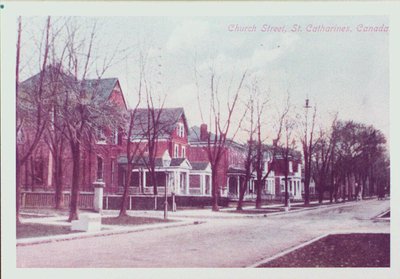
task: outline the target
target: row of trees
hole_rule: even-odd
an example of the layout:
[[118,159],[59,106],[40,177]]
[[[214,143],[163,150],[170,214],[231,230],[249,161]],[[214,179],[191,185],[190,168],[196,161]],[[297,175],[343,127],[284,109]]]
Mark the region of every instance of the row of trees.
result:
[[[267,104],[266,93],[259,94],[260,90],[253,86],[248,104],[249,118],[246,131],[248,133],[247,152],[244,160],[245,174],[241,185],[237,210],[242,210],[242,205],[247,186],[250,180],[255,176],[256,195],[256,208],[261,208],[262,190],[268,177],[276,165],[278,157],[281,162],[280,167],[285,179],[284,204],[288,207],[289,197],[288,188],[289,162],[296,159],[296,149],[300,147],[302,152],[304,192],[304,204],[308,205],[310,201],[310,183],[314,180],[318,200],[320,204],[328,192],[330,201],[341,199],[353,199],[357,197],[376,194],[381,195],[388,190],[390,182],[390,163],[386,146],[386,140],[382,132],[372,126],[352,121],[339,121],[336,114],[330,126],[326,128],[322,125],[316,130],[317,116],[316,106],[311,107],[307,98],[304,108],[304,116],[297,114],[288,97],[284,107],[274,122],[262,123],[262,115]],[[269,126],[275,125],[275,133],[272,138],[273,145],[266,144],[268,137],[262,138],[262,130]],[[312,107],[311,120],[308,114]],[[301,146],[295,145],[298,138]],[[265,164],[269,165],[265,172]]]

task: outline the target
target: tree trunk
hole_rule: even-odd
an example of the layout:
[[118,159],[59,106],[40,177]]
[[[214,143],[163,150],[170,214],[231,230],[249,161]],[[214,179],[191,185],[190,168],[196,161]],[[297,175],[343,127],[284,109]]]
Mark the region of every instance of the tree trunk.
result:
[[18,146],[17,148],[17,152],[16,169],[16,223],[17,225],[20,224],[20,202],[21,196],[20,192],[21,174],[21,165],[18,159]]
[[127,169],[125,175],[125,181],[124,190],[121,202],[120,208],[119,217],[126,216],[127,216],[127,210],[129,187],[131,179],[132,168],[131,164],[128,163],[127,165]]
[[289,177],[285,176],[285,204],[284,202],[285,207],[288,207],[289,205],[289,198],[288,183],[288,178]]
[[150,175],[151,173],[151,178],[153,187],[154,203],[154,210],[157,210],[158,208],[158,204],[157,200],[158,196],[157,181],[156,180],[155,169],[153,169],[152,171],[151,169]]
[[256,202],[256,206],[255,204],[256,209],[260,209],[262,206],[262,176],[260,176],[257,172],[257,180],[256,187],[257,193]]
[[304,189],[304,205],[309,205],[310,203],[310,180],[311,176],[310,169],[308,161],[309,160],[308,156],[308,152],[304,152],[305,154],[303,155],[307,156],[307,159],[305,161],[305,170]]
[[219,211],[218,200],[218,190],[217,177],[216,168],[212,168],[212,211]]
[[63,205],[63,192],[62,194],[63,187],[62,182],[63,184],[62,174],[63,176],[63,166],[62,161],[61,154],[57,154],[54,158],[55,166],[55,189],[56,187],[55,202],[56,202],[55,207],[57,209],[61,209]]
[[246,183],[245,179],[240,185],[239,198],[236,210],[240,211],[243,210],[243,203],[244,197],[246,190],[246,186],[245,188]]
[[321,204],[323,202],[323,198],[324,190],[322,184],[322,182],[319,187],[318,196],[318,202]]
[[68,221],[70,222],[79,218],[78,213],[78,203],[79,193],[80,171],[80,143],[78,142],[76,143],[71,143],[71,147],[73,163],[73,168],[71,193],[70,208],[69,217]]

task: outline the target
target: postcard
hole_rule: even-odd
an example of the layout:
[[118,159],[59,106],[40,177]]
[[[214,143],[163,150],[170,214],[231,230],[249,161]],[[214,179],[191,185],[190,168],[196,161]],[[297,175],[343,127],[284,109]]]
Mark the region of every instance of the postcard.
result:
[[399,278],[399,271],[398,173],[398,132],[396,127],[399,81],[399,6],[397,2],[178,2],[5,2],[1,3],[1,33],[2,241],[2,275],[6,278],[71,278],[183,278],[188,276],[214,278],[318,278]]

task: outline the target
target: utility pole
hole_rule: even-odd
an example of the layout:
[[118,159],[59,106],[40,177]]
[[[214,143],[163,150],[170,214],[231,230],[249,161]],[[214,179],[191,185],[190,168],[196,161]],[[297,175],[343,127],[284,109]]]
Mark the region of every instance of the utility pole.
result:
[[304,188],[305,194],[305,198],[304,202],[307,206],[310,202],[310,193],[309,188],[311,173],[311,154],[309,154],[311,150],[311,149],[308,142],[308,110],[312,107],[309,105],[309,101],[308,97],[305,101],[305,107],[304,105],[305,111],[305,131],[303,147],[304,160],[305,164],[304,168],[305,172]]

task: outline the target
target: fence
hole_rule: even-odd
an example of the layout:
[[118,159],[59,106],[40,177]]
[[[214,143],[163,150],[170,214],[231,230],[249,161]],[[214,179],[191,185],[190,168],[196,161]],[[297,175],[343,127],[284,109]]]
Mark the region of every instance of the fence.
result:
[[[37,191],[39,192],[21,192],[21,208],[55,208],[55,193],[53,192]],[[175,200],[178,207],[198,207],[211,206],[212,204],[211,196],[187,196],[183,195],[181,196],[176,196]],[[145,210],[154,209],[154,199],[153,195],[145,195],[129,195],[128,202],[128,209],[135,210]],[[81,209],[93,209],[94,196],[94,192],[80,192],[78,202],[78,207]],[[109,195],[107,194],[103,196],[103,209],[118,209],[121,203],[122,195]],[[162,209],[164,202],[164,189],[160,186],[158,189],[157,208]],[[69,208],[70,198],[70,192],[63,192],[63,199],[62,208]],[[223,206],[227,206],[229,202],[229,198],[219,197],[219,205]],[[172,198],[169,194],[168,202],[171,209],[172,204]]]
[[[21,208],[51,208],[55,207],[55,192],[21,192]],[[81,209],[93,209],[94,193],[92,192],[80,192],[78,200],[78,207]],[[70,192],[63,192],[63,200],[62,204],[63,208],[68,208],[70,201]]]

